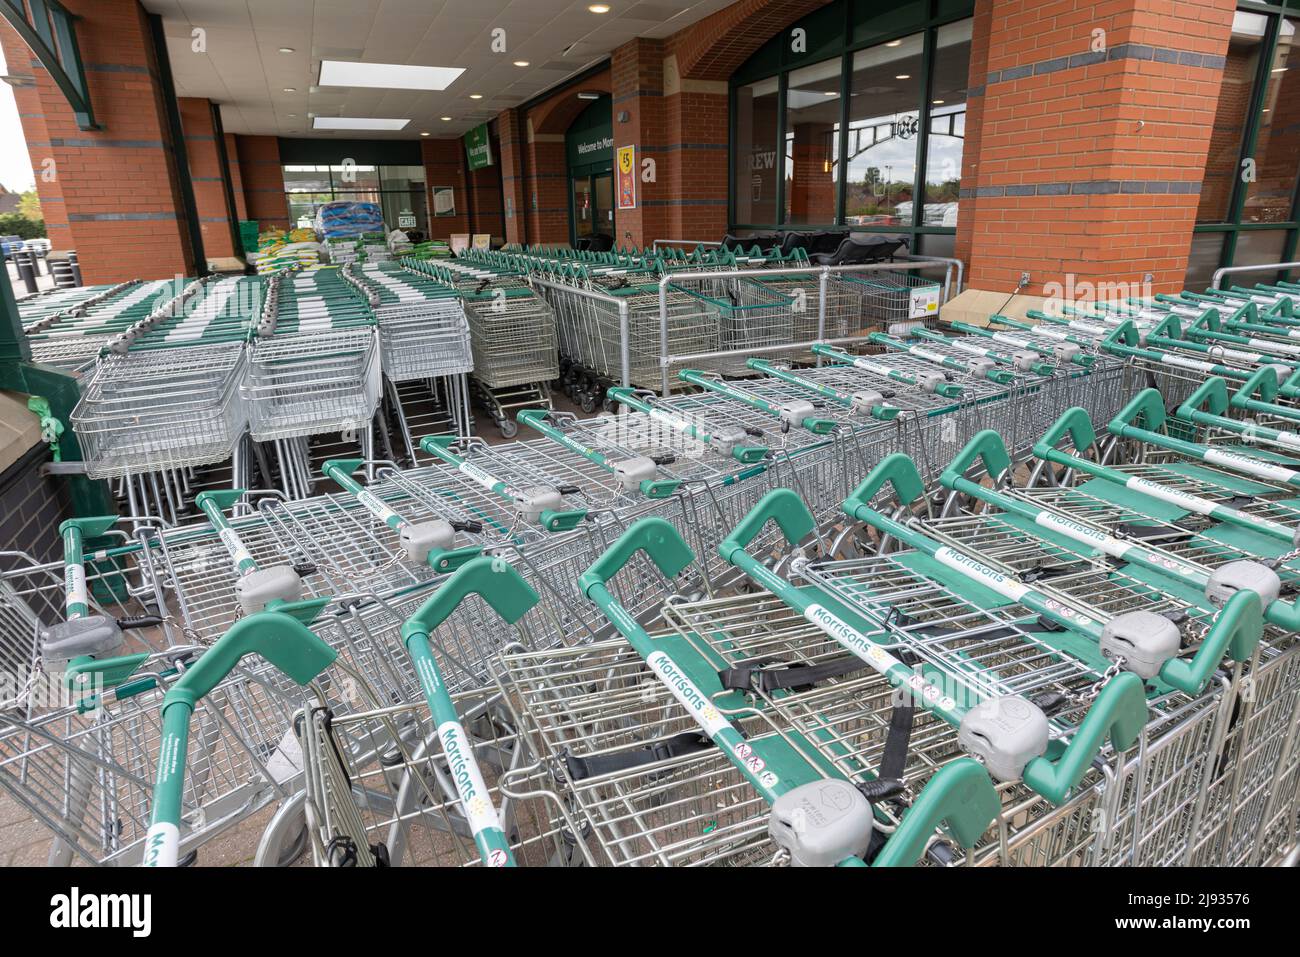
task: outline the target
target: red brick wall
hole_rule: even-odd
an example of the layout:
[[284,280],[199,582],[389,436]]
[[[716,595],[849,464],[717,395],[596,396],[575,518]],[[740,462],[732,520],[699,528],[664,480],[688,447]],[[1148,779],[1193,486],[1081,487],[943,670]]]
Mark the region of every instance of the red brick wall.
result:
[[512,109],[498,115],[496,123],[500,146],[498,160],[501,167],[504,227],[507,243],[523,245],[527,242],[527,216],[526,183],[523,162],[525,137],[520,111]]
[[289,228],[288,210],[277,139],[271,136],[254,136],[238,135],[236,139],[240,174],[248,219],[257,220],[262,231],[272,226]]
[[[30,71],[36,79],[35,96],[25,92],[20,101],[25,134],[43,204],[51,221],[51,242],[57,247],[77,249],[85,282],[98,283],[195,273],[195,262],[180,196],[180,182],[158,80],[158,69],[145,13],[135,0],[66,0],[65,7],[78,16],[77,34],[99,131],[79,131],[70,106],[48,74],[6,24],[3,29],[7,62],[16,73]],[[54,162],[58,184],[44,182],[39,174],[46,159]]]
[[[636,145],[637,208],[630,210],[615,210],[615,240],[617,245],[646,245],[655,238],[667,238],[670,232],[670,202],[675,180],[675,156],[662,149],[667,133],[663,84],[664,45],[662,41],[638,39],[615,50],[611,59],[614,148]],[[652,183],[641,182],[640,164],[649,156],[657,163],[656,181]],[[628,122],[621,122],[619,115],[628,114]],[[615,186],[617,206],[617,173]]]
[[239,160],[236,134],[224,133],[228,168],[227,173],[230,179],[235,202],[237,217],[241,220],[249,219]]
[[[469,210],[463,155],[463,140],[425,140],[421,141],[422,159],[425,171],[430,234],[430,238],[447,240],[451,234],[472,233]],[[434,217],[433,192],[434,187],[451,187],[454,191],[456,216],[448,217]]]
[[229,212],[226,193],[227,173],[220,161],[211,110],[213,105],[205,98],[178,98],[178,105],[182,123],[190,176],[202,233],[205,254],[209,259],[233,257],[236,253],[232,238]]
[[[984,88],[966,124],[978,134],[965,145],[958,248],[969,258],[971,286],[1012,291],[1022,271],[1030,272],[1029,294],[1073,274],[1076,282],[1137,282],[1150,271],[1156,292],[1182,287],[1222,68],[1233,14],[1234,0],[1124,0],[1078,8],[1071,2],[1038,3],[1025,0],[979,0],[970,86]],[[1090,50],[1093,29],[1105,29],[1107,52],[1098,56]]]

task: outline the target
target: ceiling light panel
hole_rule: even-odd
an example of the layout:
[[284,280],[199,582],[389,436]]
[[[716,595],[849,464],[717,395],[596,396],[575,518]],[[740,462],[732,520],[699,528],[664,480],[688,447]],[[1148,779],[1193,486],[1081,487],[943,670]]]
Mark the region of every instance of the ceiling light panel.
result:
[[355,117],[357,118],[316,116],[314,120],[313,128],[319,130],[361,130],[384,131],[399,131],[403,129],[410,123],[410,119]]
[[325,59],[321,61],[319,85],[323,87],[355,87],[431,91],[443,91],[464,72],[463,68],[420,66],[393,64],[351,62]]

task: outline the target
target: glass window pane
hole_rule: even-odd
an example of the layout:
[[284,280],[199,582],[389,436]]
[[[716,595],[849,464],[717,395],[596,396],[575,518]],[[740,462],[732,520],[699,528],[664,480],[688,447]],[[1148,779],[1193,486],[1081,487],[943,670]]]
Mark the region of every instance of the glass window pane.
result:
[[[1243,230],[1238,233],[1232,264],[1237,266],[1270,264],[1283,261],[1283,255],[1288,235],[1288,230]],[[1251,274],[1246,274],[1245,278],[1249,278]]]
[[329,167],[330,173],[335,191],[344,190],[378,190],[380,186],[378,166],[358,165],[346,165],[338,164]]
[[769,79],[737,88],[733,176],[735,187],[734,221],[742,224],[773,225],[777,223],[778,149],[778,79]]
[[291,166],[283,166],[283,175],[286,192],[295,193],[301,192],[311,193],[324,191],[328,192],[331,187],[329,173],[327,168],[322,172],[313,166]]
[[786,101],[785,152],[785,224],[833,224],[836,220],[836,184],[838,180],[842,61],[836,58],[793,71],[789,74]]
[[930,110],[930,127],[927,144],[925,191],[922,226],[957,226],[958,199],[966,114],[966,91],[969,68],[973,20],[966,20],[943,26],[937,31],[934,55]]
[[1195,291],[1200,291],[1208,288],[1213,272],[1220,267],[1225,233],[1195,233],[1192,238],[1187,271],[1184,283],[1185,288]]
[[920,241],[918,252],[923,255],[936,257],[953,258],[955,250],[955,234],[925,234],[917,237]]
[[1198,208],[1197,221],[1203,223],[1226,222],[1230,214],[1233,190],[1240,173],[1240,154],[1268,19],[1265,15],[1237,10],[1234,16],[1230,44],[1222,77]]
[[425,182],[424,168],[420,166],[380,166],[379,171],[379,176],[382,189],[405,191],[413,186],[422,187]]
[[862,50],[854,55],[849,110],[846,198],[846,222],[853,225],[912,225],[913,203],[921,90],[922,34]]
[[1255,182],[1249,182],[1241,221],[1251,223],[1275,223],[1291,221],[1297,176],[1300,172],[1300,40],[1297,29],[1300,21],[1283,19],[1279,25],[1278,39],[1267,85],[1254,153],[1255,164]]

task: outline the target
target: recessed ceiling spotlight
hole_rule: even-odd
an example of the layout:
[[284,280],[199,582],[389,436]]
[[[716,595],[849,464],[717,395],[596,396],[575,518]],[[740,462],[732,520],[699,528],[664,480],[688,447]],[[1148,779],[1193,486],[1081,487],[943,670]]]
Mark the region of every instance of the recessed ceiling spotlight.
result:
[[283,92],[288,93],[292,93],[296,92],[296,88],[283,88]]
[[290,113],[286,115],[290,118],[296,118],[298,114],[294,113]]
[[470,94],[469,98],[474,100],[478,100],[483,98],[483,94],[474,93],[476,94]]
[[890,41],[883,45],[889,47],[898,47],[902,42],[901,38],[900,40],[896,40]]
[[577,93],[577,98],[583,100],[597,100],[600,98],[601,94],[597,92],[585,91]]
[[278,52],[282,54],[291,54],[295,52],[294,48],[286,47],[280,47]]
[[895,76],[895,79],[900,80],[905,80],[910,79],[910,74],[900,74]]
[[932,105],[942,105],[946,102],[941,99],[937,99],[932,101]]
[[420,135],[424,137],[427,137],[431,135],[429,132],[421,132]]
[[517,67],[526,67],[530,65],[530,61],[524,60],[517,60],[513,63]]
[[450,116],[443,116],[439,118],[445,122],[451,121],[453,118]]
[[591,12],[597,14],[603,14],[609,12],[611,8],[606,4],[590,4],[587,9]]

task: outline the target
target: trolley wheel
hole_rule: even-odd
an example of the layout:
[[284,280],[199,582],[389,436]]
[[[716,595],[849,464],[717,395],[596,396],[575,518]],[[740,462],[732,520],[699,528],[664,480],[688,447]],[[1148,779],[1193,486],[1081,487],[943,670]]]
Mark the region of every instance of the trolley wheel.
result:
[[603,413],[611,413],[614,409],[614,401],[607,395],[601,400],[601,408]]
[[585,414],[592,414],[595,410],[597,403],[596,397],[592,393],[588,392],[583,394],[580,404],[580,407]]
[[497,423],[498,429],[503,437],[508,439],[513,438],[518,434],[518,425],[514,420],[504,418]]

